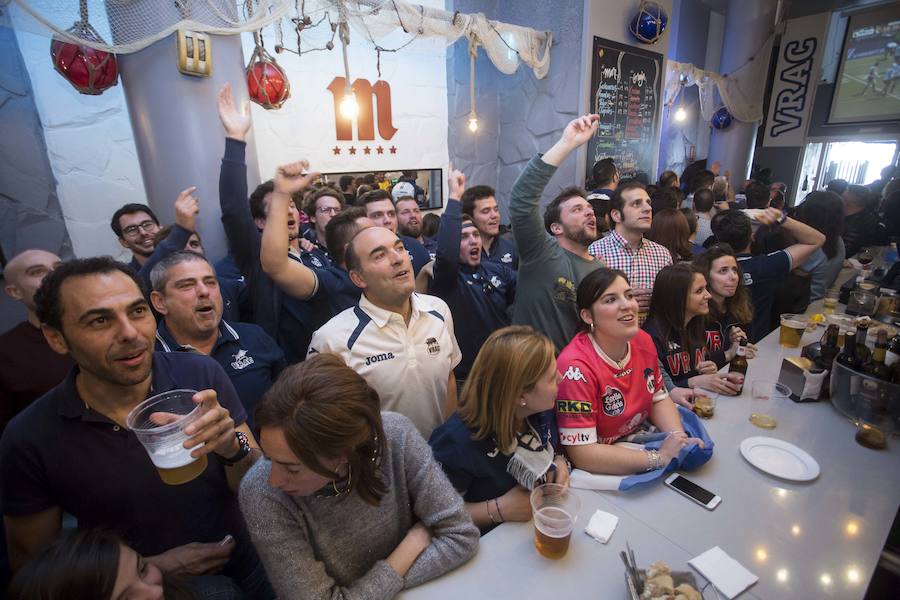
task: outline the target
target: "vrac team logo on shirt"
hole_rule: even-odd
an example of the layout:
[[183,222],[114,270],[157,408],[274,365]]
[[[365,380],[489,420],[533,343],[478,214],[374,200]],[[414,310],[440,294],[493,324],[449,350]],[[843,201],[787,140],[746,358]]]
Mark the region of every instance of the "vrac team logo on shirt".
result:
[[603,413],[608,416],[613,417],[621,415],[625,409],[625,398],[621,391],[614,387],[610,386],[606,386],[602,399],[603,405]]
[[580,368],[576,366],[569,366],[563,376],[563,378],[573,381],[579,381],[586,382],[586,379],[580,370]]
[[246,350],[240,349],[236,354],[232,355],[234,360],[231,363],[231,367],[236,370],[241,370],[255,363],[252,356],[248,355]]
[[426,340],[426,347],[429,354],[433,355],[437,355],[440,351],[440,347],[439,343],[436,338],[432,337]]
[[507,252],[500,258],[501,262],[506,263],[510,263],[513,261],[511,253]]

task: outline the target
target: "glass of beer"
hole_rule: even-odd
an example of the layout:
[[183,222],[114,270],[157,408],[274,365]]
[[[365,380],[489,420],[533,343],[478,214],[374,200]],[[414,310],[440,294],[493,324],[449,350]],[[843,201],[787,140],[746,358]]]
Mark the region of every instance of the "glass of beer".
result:
[[782,314],[779,340],[779,344],[783,347],[790,348],[799,348],[801,339],[808,324],[808,320],[804,315],[794,314]]
[[205,455],[196,460],[190,453],[200,446],[190,449],[184,448],[184,443],[189,437],[184,432],[184,428],[201,416],[201,407],[192,400],[197,391],[186,389],[180,389],[165,392],[151,397],[134,408],[126,418],[126,425],[133,432],[144,447],[164,483],[171,485],[180,485],[191,481],[197,477],[206,469],[208,461]]
[[556,559],[562,558],[567,552],[571,536],[581,505],[580,499],[567,487],[553,483],[548,483],[536,487],[532,492],[530,497],[533,514],[535,533],[535,545],[539,553],[547,558]]
[[749,419],[751,423],[758,427],[766,429],[774,429],[777,424],[776,419],[767,412],[772,409],[774,399],[786,399],[790,397],[790,389],[778,382],[772,381],[757,380],[752,383],[752,390],[751,403],[752,411]]
[[823,299],[823,311],[825,315],[835,314],[838,305],[839,297],[839,290],[830,289],[826,293]]

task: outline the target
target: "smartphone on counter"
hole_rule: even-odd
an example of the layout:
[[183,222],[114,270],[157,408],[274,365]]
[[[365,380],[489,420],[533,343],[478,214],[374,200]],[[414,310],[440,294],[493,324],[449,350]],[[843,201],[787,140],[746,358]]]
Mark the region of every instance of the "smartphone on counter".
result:
[[709,510],[714,510],[721,502],[721,497],[709,491],[677,473],[673,473],[664,480],[666,485]]

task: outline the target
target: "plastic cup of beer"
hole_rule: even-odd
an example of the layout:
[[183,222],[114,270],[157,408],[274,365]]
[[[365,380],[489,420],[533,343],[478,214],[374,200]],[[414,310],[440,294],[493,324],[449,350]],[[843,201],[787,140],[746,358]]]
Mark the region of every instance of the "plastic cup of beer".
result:
[[192,400],[197,391],[186,389],[180,389],[165,392],[151,397],[134,408],[126,418],[126,425],[136,436],[145,449],[164,483],[171,485],[180,485],[191,481],[197,477],[206,469],[208,463],[206,455],[196,459],[191,456],[191,452],[200,446],[190,449],[184,448],[184,442],[190,437],[184,433],[184,428],[199,418],[201,414],[201,407]]
[[823,311],[825,315],[835,314],[838,304],[839,296],[839,290],[830,289],[826,293],[823,299]]
[[567,553],[571,536],[581,505],[580,499],[567,487],[553,483],[548,483],[536,487],[532,492],[530,497],[533,514],[535,533],[535,546],[540,554],[551,559],[560,559]]
[[800,342],[808,324],[808,320],[804,315],[794,314],[782,314],[779,339],[779,343],[782,347],[791,348],[796,348],[800,347]]

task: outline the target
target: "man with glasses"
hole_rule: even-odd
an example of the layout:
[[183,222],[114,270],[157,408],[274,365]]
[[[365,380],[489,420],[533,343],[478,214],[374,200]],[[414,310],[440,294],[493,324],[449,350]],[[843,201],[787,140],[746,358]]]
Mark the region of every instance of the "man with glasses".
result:
[[313,255],[310,259],[313,266],[320,268],[325,267],[324,263],[320,265],[315,265],[315,260],[331,260],[326,247],[325,229],[331,218],[343,209],[345,205],[343,193],[330,186],[324,186],[308,194],[303,204],[303,209],[313,226],[302,236],[317,247],[312,251]]
[[482,345],[492,332],[511,324],[510,310],[514,301],[516,289],[516,272],[506,265],[483,258],[482,235],[471,216],[462,213],[462,204],[459,199],[465,193],[465,176],[459,171],[453,170],[449,177],[449,197],[437,236],[437,251],[433,278],[428,291],[447,302],[456,324],[456,336],[462,355],[461,361],[454,371],[458,381],[465,380]]
[[135,271],[139,271],[141,267],[152,254],[155,248],[154,238],[160,227],[158,218],[149,207],[143,204],[131,203],[123,206],[114,213],[111,222],[111,228],[116,234],[121,245],[132,252],[133,258],[129,264]]

